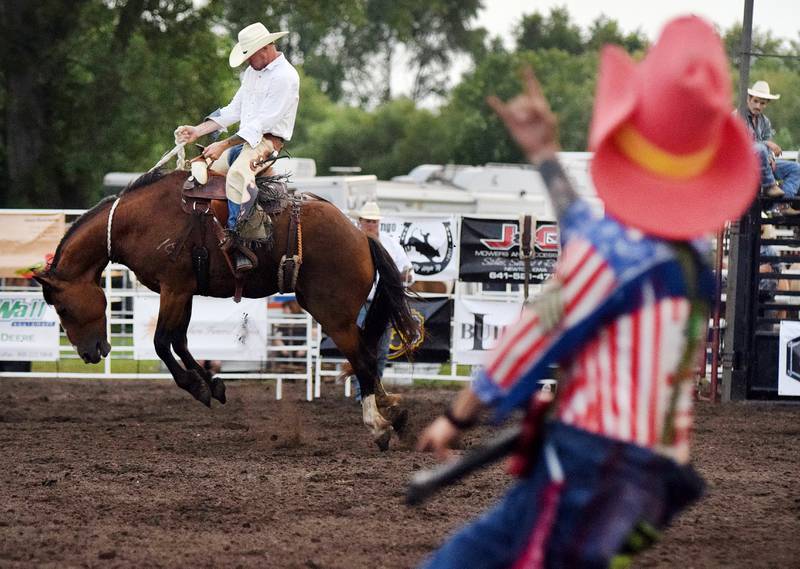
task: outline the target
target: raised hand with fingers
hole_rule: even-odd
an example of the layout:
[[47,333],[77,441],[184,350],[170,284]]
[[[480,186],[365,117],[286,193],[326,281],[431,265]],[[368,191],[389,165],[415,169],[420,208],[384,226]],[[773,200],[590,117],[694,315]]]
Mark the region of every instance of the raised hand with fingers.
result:
[[527,66],[523,71],[525,92],[505,103],[494,95],[487,97],[487,102],[503,121],[507,129],[532,163],[537,164],[554,157],[559,148],[558,143],[558,130],[557,119],[551,110],[531,67]]

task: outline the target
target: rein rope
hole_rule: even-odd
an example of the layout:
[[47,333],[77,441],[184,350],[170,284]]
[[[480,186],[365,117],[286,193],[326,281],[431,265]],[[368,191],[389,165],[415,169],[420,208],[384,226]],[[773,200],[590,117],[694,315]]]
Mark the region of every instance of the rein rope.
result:
[[178,142],[177,131],[176,130],[174,141],[175,139],[175,145],[173,149],[164,154],[161,158],[148,172],[152,172],[165,164],[168,160],[174,156],[177,156],[176,163],[176,170],[184,170],[186,162],[185,157],[185,142]]
[[112,229],[113,217],[116,209],[121,199],[121,196],[116,198],[109,212],[107,224],[107,251],[109,262],[113,261],[112,260],[112,242],[111,238],[112,234]]

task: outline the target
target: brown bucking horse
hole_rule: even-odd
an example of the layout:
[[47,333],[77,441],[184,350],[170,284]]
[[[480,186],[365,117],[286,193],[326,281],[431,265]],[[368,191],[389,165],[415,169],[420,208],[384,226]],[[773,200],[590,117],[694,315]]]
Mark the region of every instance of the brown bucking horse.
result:
[[[50,267],[33,277],[42,285],[45,300],[54,306],[69,340],[86,363],[96,363],[112,349],[106,335],[106,298],[100,283],[101,274],[111,259],[130,268],[144,285],[160,294],[160,308],[154,339],[156,352],[167,366],[177,384],[209,407],[212,396],[225,403],[225,385],[198,364],[187,347],[187,330],[191,316],[193,296],[198,292],[198,282],[191,258],[193,248],[204,245],[208,252],[207,296],[232,297],[236,289],[232,274],[210,225],[213,217],[188,215],[181,208],[181,189],[189,174],[180,170],[166,174],[158,171],[141,176],[117,196],[104,199],[75,222],[61,240]],[[361,387],[363,420],[380,449],[387,449],[392,432],[403,428],[407,415],[397,396],[385,393],[377,373],[376,346],[389,323],[405,338],[411,342],[418,333],[399,274],[386,250],[352,224],[334,205],[319,199],[305,199],[300,210],[303,259],[296,283],[296,299],[320,324],[351,364]],[[242,295],[252,298],[262,298],[278,292],[277,271],[281,255],[286,250],[291,211],[288,207],[273,216],[274,246],[257,248],[258,267],[246,275]],[[373,301],[362,329],[356,325],[357,315],[371,289],[376,273],[380,276]],[[173,349],[183,366],[172,356]]]

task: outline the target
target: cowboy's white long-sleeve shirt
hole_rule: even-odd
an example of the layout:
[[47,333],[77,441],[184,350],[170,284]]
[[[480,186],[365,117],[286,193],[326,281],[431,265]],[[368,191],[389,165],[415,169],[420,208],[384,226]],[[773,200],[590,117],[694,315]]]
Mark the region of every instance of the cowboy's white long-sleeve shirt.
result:
[[240,123],[237,135],[246,141],[251,147],[255,148],[264,134],[272,134],[280,137],[287,141],[292,137],[299,100],[299,77],[297,71],[282,54],[260,71],[248,66],[242,75],[241,86],[229,104],[208,117],[224,128],[238,122]]

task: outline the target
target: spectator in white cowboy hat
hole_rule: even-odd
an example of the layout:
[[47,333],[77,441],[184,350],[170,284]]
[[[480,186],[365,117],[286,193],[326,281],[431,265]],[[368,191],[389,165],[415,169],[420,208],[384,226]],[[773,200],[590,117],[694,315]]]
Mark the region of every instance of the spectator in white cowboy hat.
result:
[[[234,230],[240,212],[252,202],[256,187],[255,177],[261,170],[252,170],[251,163],[281,149],[292,137],[299,100],[299,77],[296,70],[273,43],[290,32],[284,31],[270,33],[262,23],[254,23],[241,30],[238,35],[238,42],[231,51],[229,61],[231,67],[237,67],[246,62],[249,64],[242,75],[240,88],[228,105],[215,111],[202,123],[195,126],[184,125],[177,128],[176,133],[179,141],[190,143],[202,136],[227,127],[238,122],[240,127],[235,134],[223,140],[211,143],[203,150],[203,156],[215,171],[227,174],[226,189],[229,205],[228,228]],[[236,255],[237,271],[252,269],[250,261],[242,255]],[[198,171],[195,176],[201,179],[205,171]]]
[[[380,232],[381,213],[378,204],[372,200],[364,204],[357,214],[357,220],[359,228],[370,237],[379,241],[391,256],[406,286],[410,286],[414,281],[414,273],[413,266],[404,248],[389,235]],[[382,377],[387,362],[392,330],[389,327],[380,340],[377,349],[378,377]],[[374,284],[366,302],[360,311],[357,320],[358,325],[362,326],[375,292]],[[353,382],[356,400],[360,400],[359,383]]]
[[[771,93],[769,84],[765,81],[761,80],[755,82],[748,92],[746,124],[754,140],[754,146],[760,160],[761,184],[763,193],[770,197],[785,197],[796,198],[800,187],[800,164],[785,160],[776,160],[782,153],[781,147],[772,140],[774,132],[770,121],[763,111],[771,101],[779,99],[781,95]],[[800,214],[800,211],[787,207],[781,211],[785,214]],[[783,187],[778,186],[777,180],[783,180]]]

